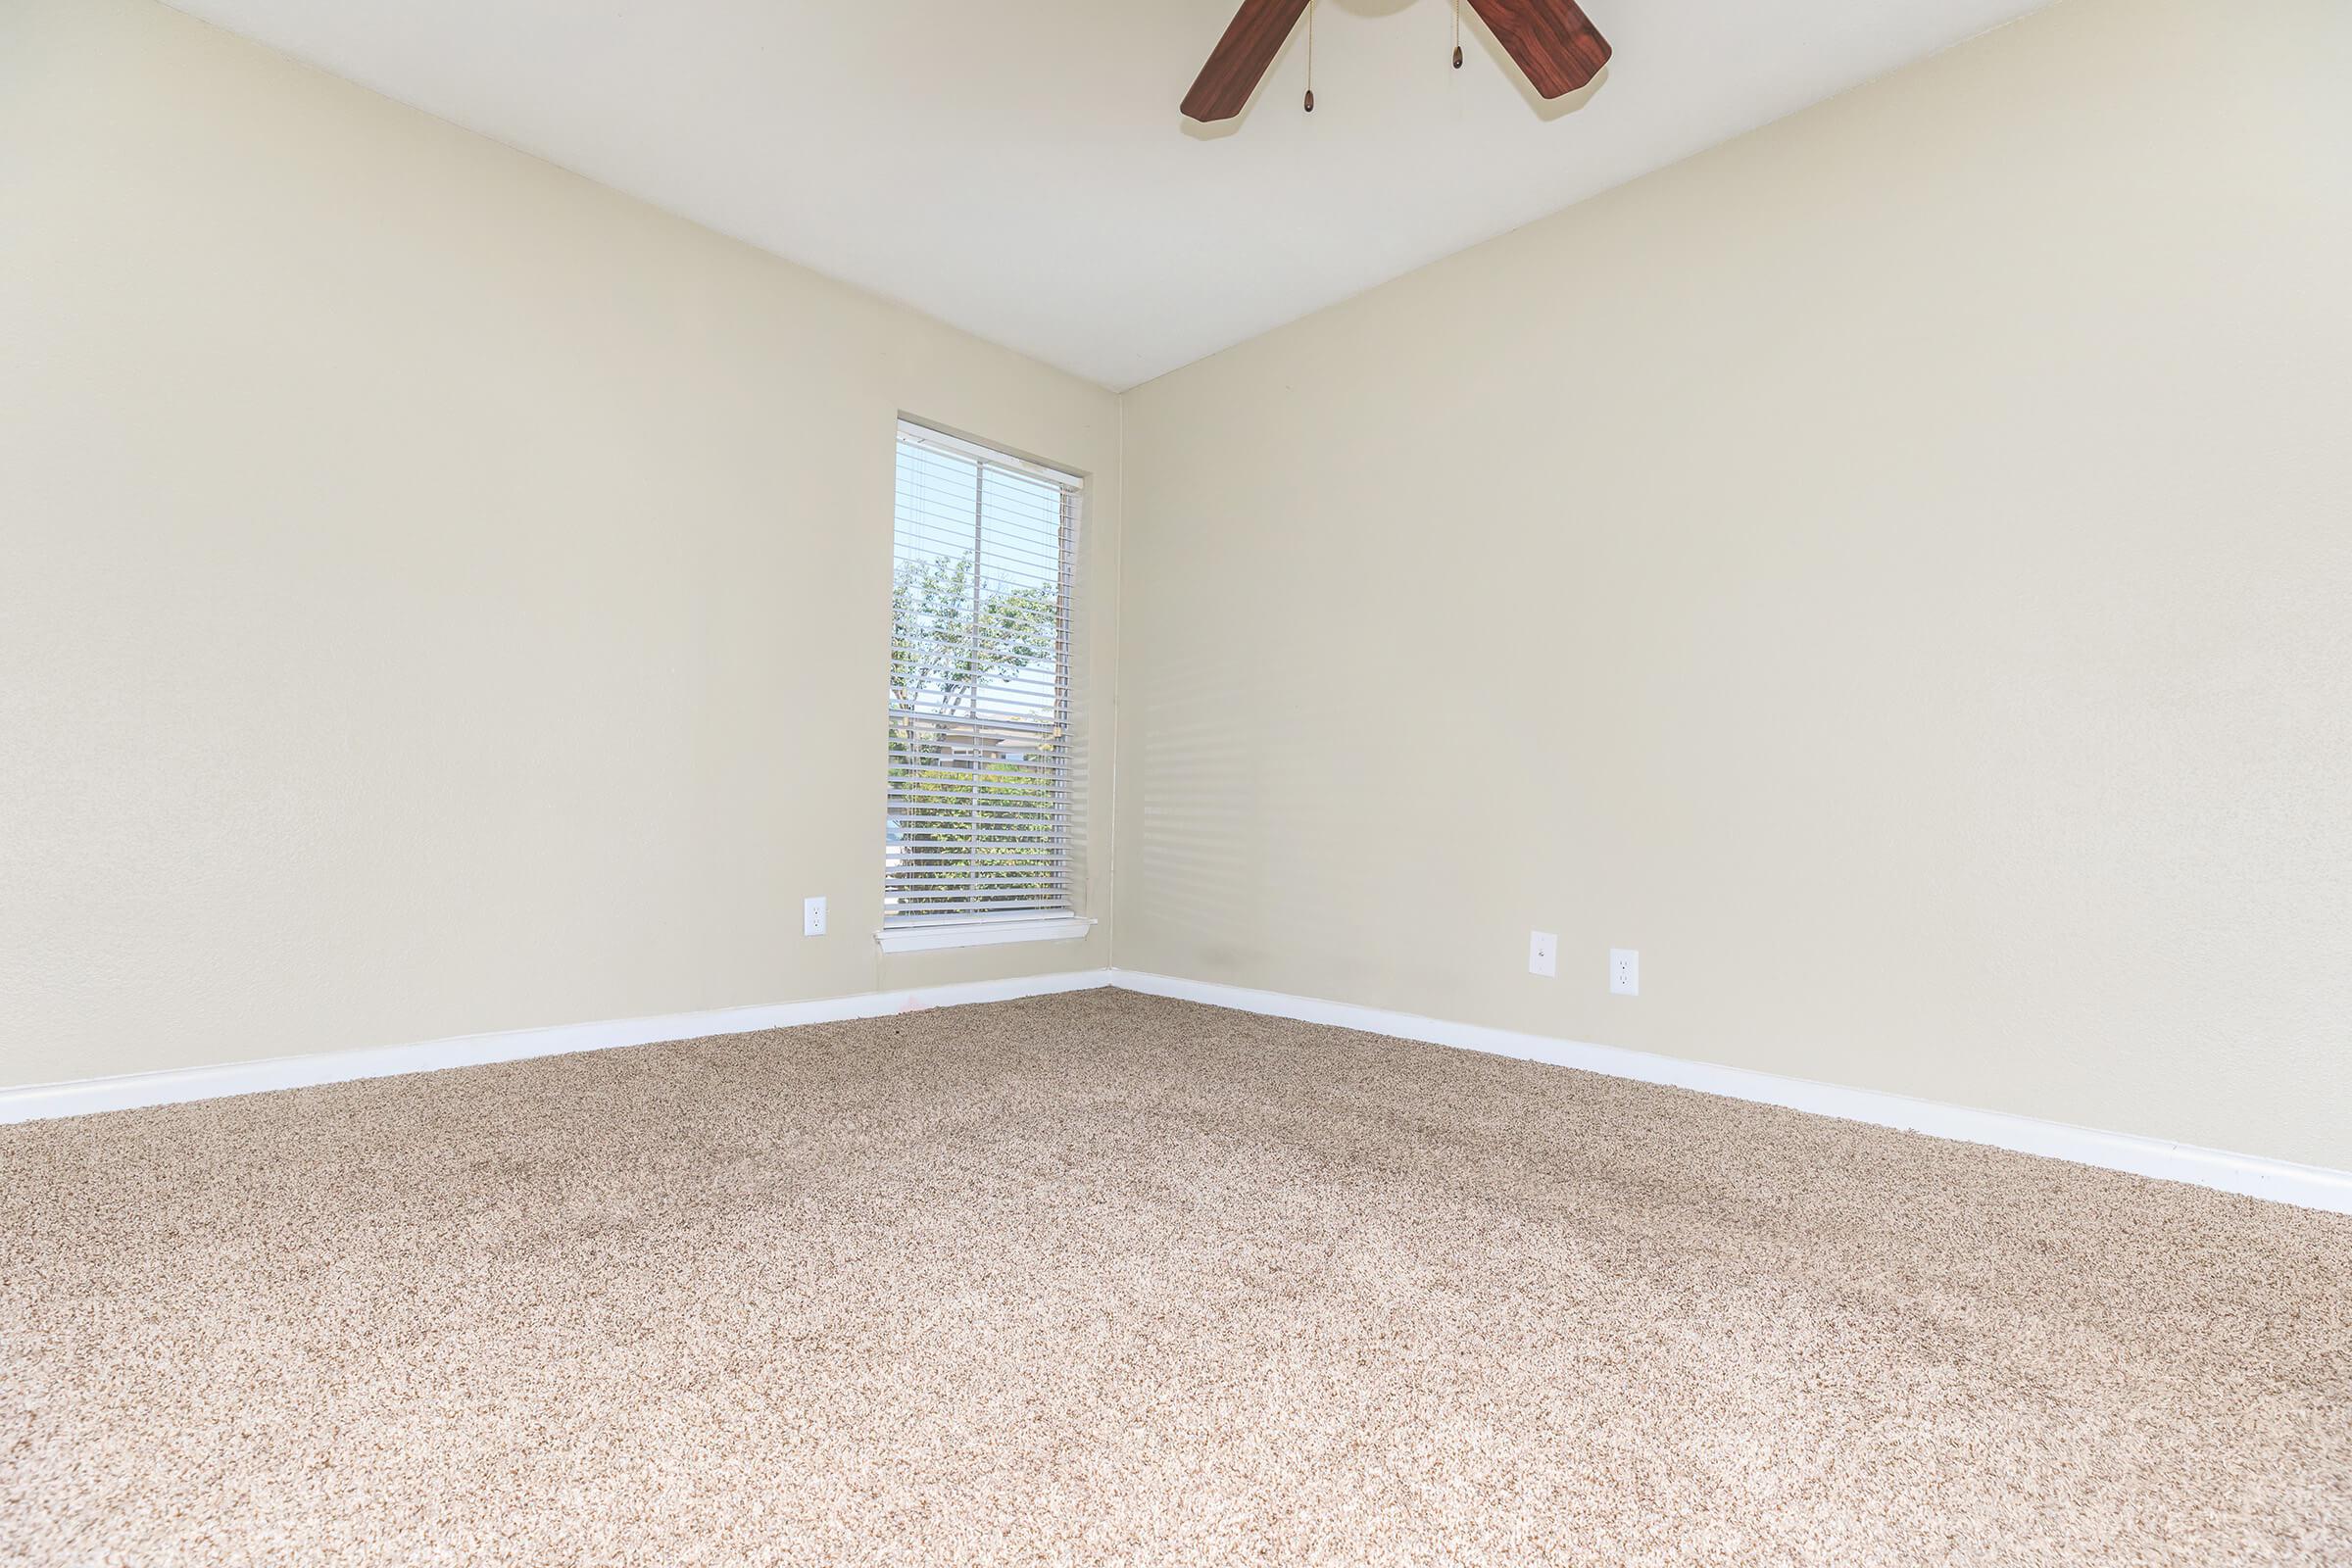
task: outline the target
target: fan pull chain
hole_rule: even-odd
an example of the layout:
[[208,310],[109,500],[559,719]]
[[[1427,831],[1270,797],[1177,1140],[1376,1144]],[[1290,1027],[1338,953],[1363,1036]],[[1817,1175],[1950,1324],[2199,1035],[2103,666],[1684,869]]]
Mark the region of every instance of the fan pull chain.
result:
[[1307,82],[1303,106],[1304,112],[1310,114],[1315,110],[1315,99],[1312,85],[1314,51],[1314,10],[1310,0],[1307,12]]
[[1464,57],[1459,38],[1460,30],[1460,0],[1453,0],[1452,11],[1453,34],[1452,67],[1457,71],[1463,68]]

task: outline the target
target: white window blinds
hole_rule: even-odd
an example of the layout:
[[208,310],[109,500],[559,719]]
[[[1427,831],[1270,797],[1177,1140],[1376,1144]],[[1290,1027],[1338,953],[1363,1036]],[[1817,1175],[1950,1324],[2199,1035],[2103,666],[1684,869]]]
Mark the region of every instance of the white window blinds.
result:
[[1073,812],[1082,768],[1071,724],[1072,563],[1081,490],[1079,479],[904,422],[899,431],[889,720],[884,911],[886,927],[1021,919],[1074,913]]

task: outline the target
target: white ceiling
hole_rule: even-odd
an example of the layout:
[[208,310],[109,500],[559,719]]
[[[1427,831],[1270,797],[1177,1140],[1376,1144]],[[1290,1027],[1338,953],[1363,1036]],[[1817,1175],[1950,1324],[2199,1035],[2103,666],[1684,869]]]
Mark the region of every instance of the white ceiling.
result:
[[1182,120],[1177,105],[1239,0],[174,0],[184,10],[608,185],[1115,389],[1142,381],[1681,158],[2035,8],[2042,0],[1583,0],[1617,55],[1593,87],[1552,106],[1538,101],[1464,7],[1465,70],[1451,71],[1449,0],[1316,0],[1314,115],[1298,111],[1307,69],[1302,28],[1242,119],[1206,132]]

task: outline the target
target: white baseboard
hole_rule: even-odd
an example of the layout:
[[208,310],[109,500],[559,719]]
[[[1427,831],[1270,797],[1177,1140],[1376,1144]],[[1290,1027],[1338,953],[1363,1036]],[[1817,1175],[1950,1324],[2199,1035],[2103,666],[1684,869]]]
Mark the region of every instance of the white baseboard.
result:
[[2090,1165],[2337,1213],[2352,1213],[2352,1173],[1731,1067],[1297,996],[1120,969],[1112,971],[1112,984],[1124,989],[1242,1010],[1527,1059]]
[[0,1124],[122,1109],[669,1041],[894,1014],[919,1008],[983,1003],[1109,986],[1230,1008],[1526,1059],[2014,1151],[2338,1213],[2352,1213],[2352,1173],[1626,1050],[1298,996],[1120,969],[1097,969],[808,1001],[519,1030],[414,1044],[0,1090]]
[[526,1029],[411,1044],[0,1090],[0,1124],[92,1113],[662,1042],[886,1015],[931,1007],[990,1002],[1108,986],[1110,970],[1093,970],[863,994],[839,998]]

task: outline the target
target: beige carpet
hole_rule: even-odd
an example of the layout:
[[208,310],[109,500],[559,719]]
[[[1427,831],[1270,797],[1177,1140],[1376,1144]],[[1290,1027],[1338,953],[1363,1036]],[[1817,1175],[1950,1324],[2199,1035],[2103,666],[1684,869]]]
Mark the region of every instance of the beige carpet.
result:
[[1417,1045],[1104,992],[0,1129],[0,1559],[47,1564],[1475,1563],[2352,1563],[2352,1221],[1827,1120]]

